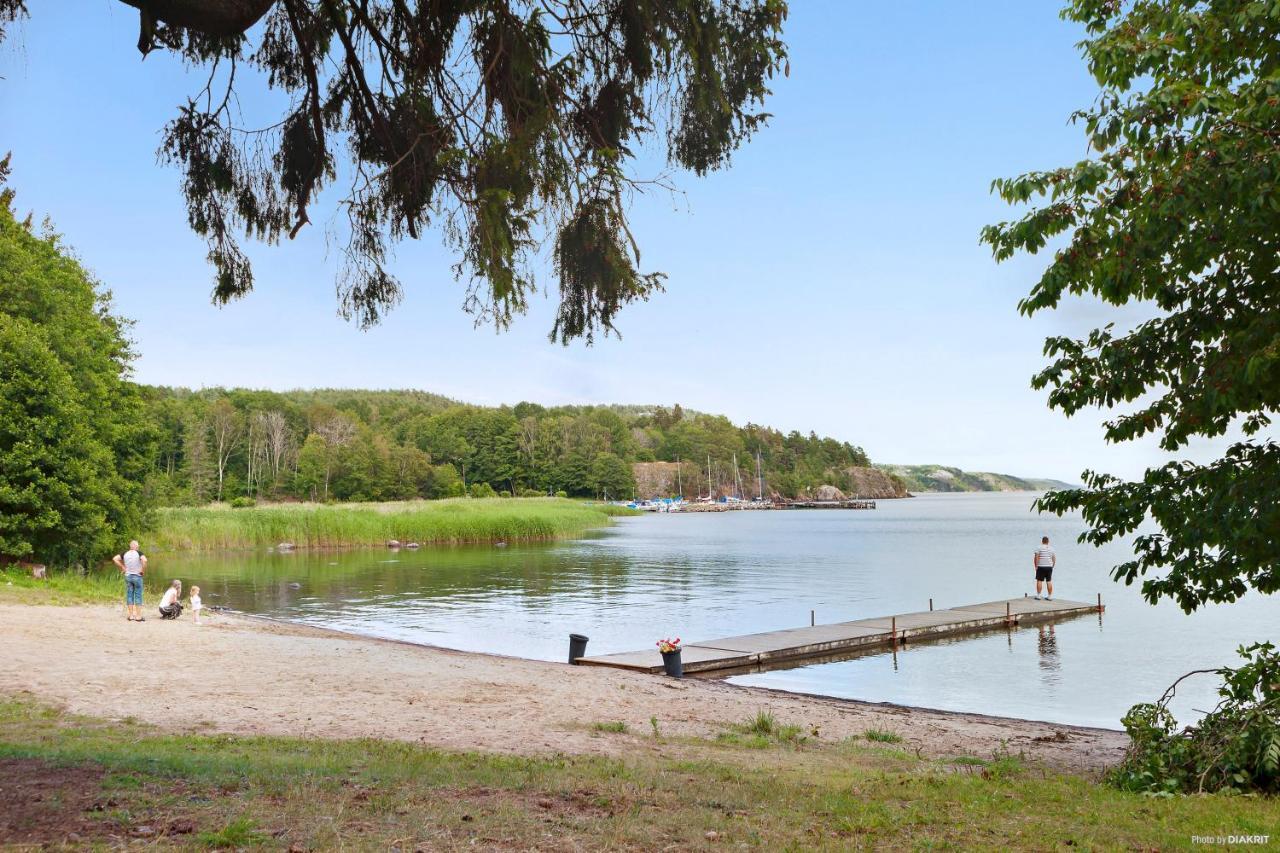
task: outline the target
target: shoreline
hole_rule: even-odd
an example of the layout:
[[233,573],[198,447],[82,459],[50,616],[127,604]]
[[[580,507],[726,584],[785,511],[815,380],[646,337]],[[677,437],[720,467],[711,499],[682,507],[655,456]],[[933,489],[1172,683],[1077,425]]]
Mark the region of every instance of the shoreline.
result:
[[[134,718],[174,731],[412,741],[442,749],[528,755],[571,754],[622,756],[655,750],[697,754],[709,739],[765,709],[784,722],[803,726],[823,742],[837,742],[877,728],[902,737],[900,748],[935,758],[1018,754],[1053,770],[1095,776],[1122,756],[1128,738],[1116,731],[988,715],[865,702],[696,679],[672,680],[653,676],[456,650],[261,617],[214,613],[196,627],[187,616],[176,622],[127,623],[117,605],[62,606],[0,603],[0,616],[11,629],[10,653],[0,665],[0,691],[58,704],[70,711],[117,719]],[[660,726],[662,742],[635,734],[601,739],[591,726],[616,720],[638,734]]]
[[[1096,733],[1100,735],[1125,735],[1124,729],[969,711],[964,711],[883,701],[876,701],[764,686],[736,684],[728,680],[729,676],[721,676],[692,674],[685,677],[684,681],[721,684],[729,688],[757,693],[777,694],[782,697],[800,697],[814,701],[861,708],[882,709],[891,713],[918,712],[987,721],[994,723],[1010,723],[1065,728]],[[570,664],[499,653],[469,650],[397,638],[385,637],[241,611],[230,608],[220,608],[216,612],[220,615],[287,628],[295,628],[332,635],[339,638],[397,645],[439,652],[566,667]],[[639,675],[643,677],[663,679],[661,675]]]

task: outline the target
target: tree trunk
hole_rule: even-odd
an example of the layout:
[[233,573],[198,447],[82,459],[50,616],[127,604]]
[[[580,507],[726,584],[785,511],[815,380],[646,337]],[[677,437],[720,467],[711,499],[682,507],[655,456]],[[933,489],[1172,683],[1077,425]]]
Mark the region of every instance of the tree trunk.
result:
[[120,2],[137,9],[146,17],[172,25],[191,29],[210,36],[223,37],[244,33],[266,14],[277,0],[120,0]]

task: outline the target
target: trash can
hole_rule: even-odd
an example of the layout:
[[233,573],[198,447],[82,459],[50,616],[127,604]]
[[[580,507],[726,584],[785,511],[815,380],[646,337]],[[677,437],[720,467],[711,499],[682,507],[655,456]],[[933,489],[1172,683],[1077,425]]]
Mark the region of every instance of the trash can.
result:
[[681,656],[681,649],[678,648],[670,652],[662,652],[663,663],[665,672],[668,675],[675,678],[682,678],[683,674]]
[[574,664],[578,658],[584,657],[589,637],[580,634],[570,633],[569,658],[569,663]]

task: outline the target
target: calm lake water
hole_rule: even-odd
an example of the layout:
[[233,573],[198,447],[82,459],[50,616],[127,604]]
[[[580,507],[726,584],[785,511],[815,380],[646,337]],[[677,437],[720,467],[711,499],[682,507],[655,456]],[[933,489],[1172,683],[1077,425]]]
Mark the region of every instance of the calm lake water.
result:
[[[563,661],[570,631],[587,634],[591,654],[650,648],[660,636],[677,636],[689,641],[808,625],[812,608],[820,624],[927,609],[930,596],[938,608],[1020,595],[1033,590],[1030,556],[1041,535],[1049,535],[1058,553],[1056,596],[1092,602],[1101,591],[1107,613],[1063,621],[1052,627],[1000,631],[830,663],[734,677],[734,682],[809,693],[1114,728],[1129,705],[1156,697],[1182,672],[1232,662],[1238,645],[1278,637],[1280,598],[1258,596],[1188,616],[1172,605],[1148,606],[1136,590],[1110,581],[1108,569],[1128,556],[1127,545],[1098,549],[1075,543],[1083,525],[1078,518],[1040,517],[1030,510],[1034,494],[999,493],[925,496],[881,503],[876,511],[806,511],[660,515],[620,519],[615,526],[583,540],[556,545],[277,553],[250,553],[154,558],[153,581],[176,576],[202,587],[205,603],[373,635],[470,650]],[[1185,720],[1214,705],[1214,677],[1185,681],[1173,710]]]

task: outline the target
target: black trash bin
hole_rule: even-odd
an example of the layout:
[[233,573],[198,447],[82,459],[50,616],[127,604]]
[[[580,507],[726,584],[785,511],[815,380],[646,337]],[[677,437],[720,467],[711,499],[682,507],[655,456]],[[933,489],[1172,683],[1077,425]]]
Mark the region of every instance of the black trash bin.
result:
[[681,656],[681,649],[678,648],[670,652],[662,652],[663,663],[665,672],[668,675],[675,678],[682,678],[683,674]]
[[570,633],[569,658],[569,663],[574,664],[578,658],[584,657],[589,637],[580,634]]

